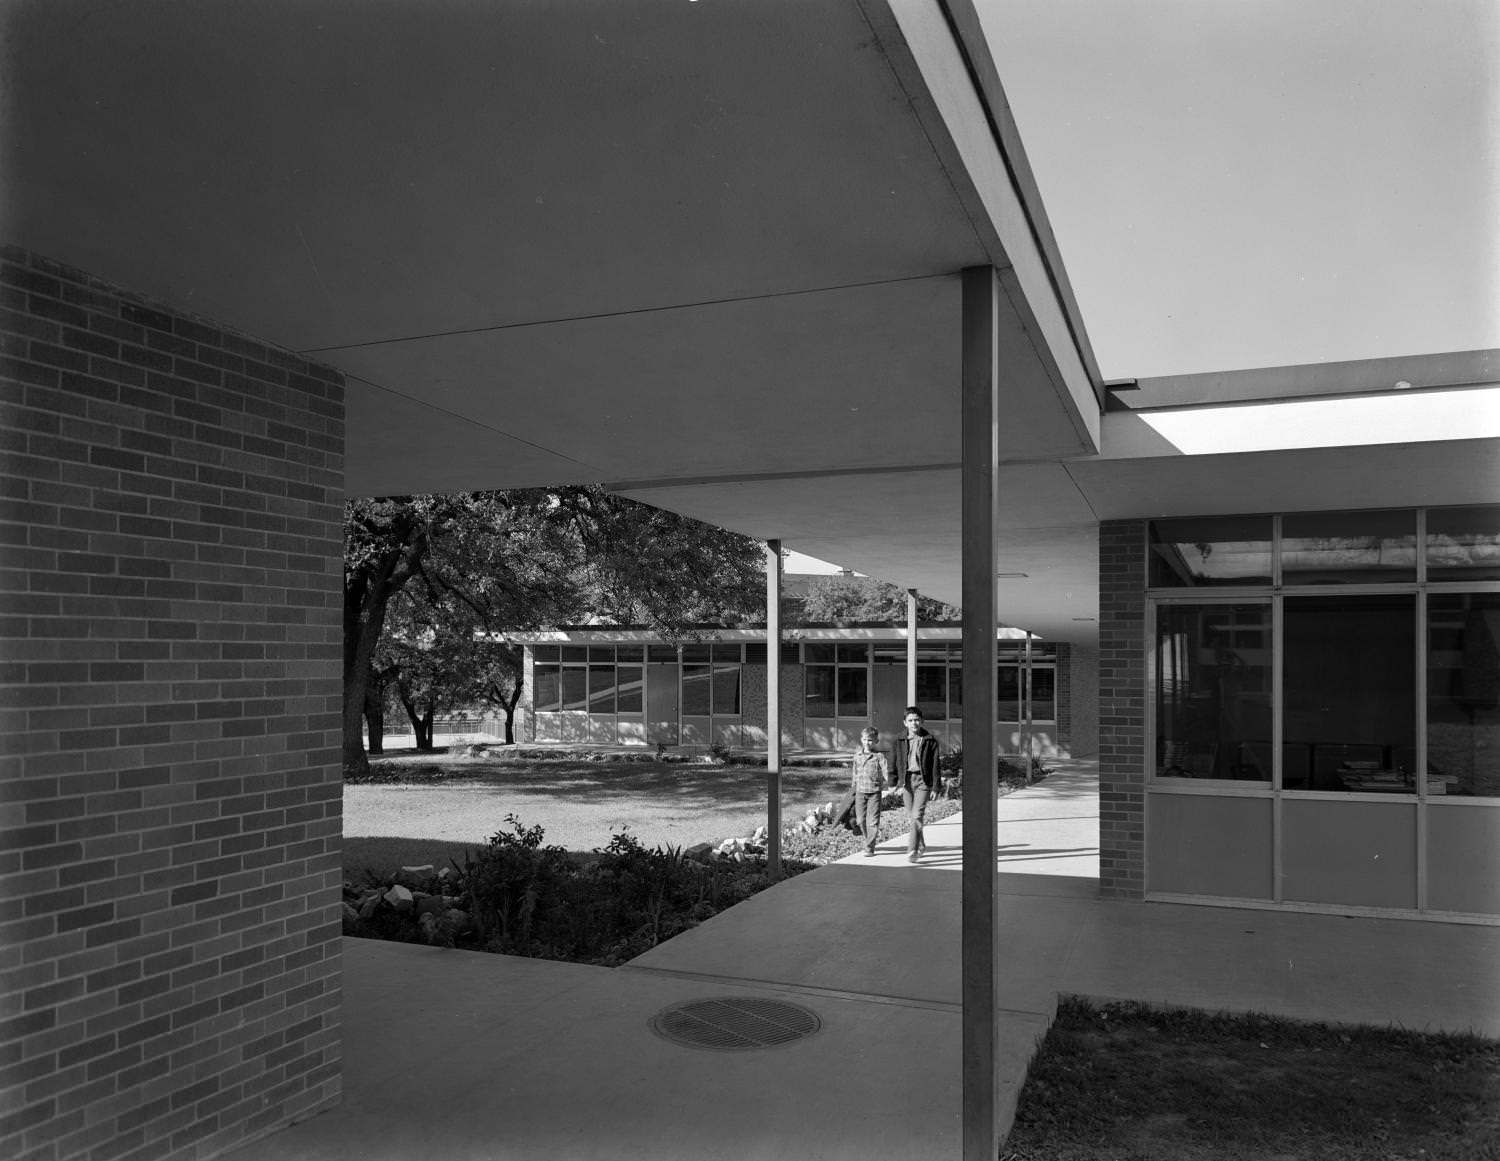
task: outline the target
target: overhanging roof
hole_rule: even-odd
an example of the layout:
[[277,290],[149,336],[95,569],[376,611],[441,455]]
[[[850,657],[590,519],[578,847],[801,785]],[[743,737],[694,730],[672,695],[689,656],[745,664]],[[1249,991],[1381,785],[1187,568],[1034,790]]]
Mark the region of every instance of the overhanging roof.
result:
[[992,263],[1002,286],[1001,570],[1001,619],[1058,639],[1090,640],[1097,611],[1096,535],[1100,517],[1368,502],[1375,495],[1497,499],[1491,446],[1398,449],[1372,474],[1367,452],[1316,451],[1236,462],[1165,454],[1114,461],[1101,426],[1103,391],[1047,220],[970,0],[787,0],[770,4],[571,0],[566,3],[283,0],[208,6],[196,0],[62,0],[1,8],[0,234],[8,241],[342,369],[349,376],[347,480],[354,495],[604,481],[644,500],[787,545],[952,602],[958,598],[959,271]]

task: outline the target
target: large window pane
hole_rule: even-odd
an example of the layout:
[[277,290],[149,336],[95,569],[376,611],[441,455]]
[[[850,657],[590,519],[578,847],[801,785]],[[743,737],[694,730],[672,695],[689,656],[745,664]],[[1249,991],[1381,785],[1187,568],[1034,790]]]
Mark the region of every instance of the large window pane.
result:
[[1272,520],[1269,516],[1157,520],[1151,523],[1149,584],[1154,587],[1195,587],[1267,584],[1271,581]]
[[1407,581],[1416,580],[1415,514],[1414,510],[1287,514],[1282,519],[1281,567],[1283,584],[1326,584]]
[[590,664],[589,669],[589,712],[596,714],[614,714],[616,702],[615,681],[615,666],[611,664]]
[[808,664],[833,664],[836,659],[836,646],[831,644],[807,643],[804,647],[803,660]]
[[617,712],[621,714],[639,714],[642,710],[643,683],[642,678],[642,667],[638,665],[620,665],[617,671],[618,689]]
[[714,715],[729,716],[738,716],[740,712],[740,667],[738,663],[727,665],[716,665],[713,672],[712,687],[712,707]]
[[863,643],[858,644],[841,644],[837,646],[837,660],[842,663],[864,664],[868,657],[868,646]]
[[1055,670],[1048,668],[1033,668],[1031,675],[1031,716],[1034,721],[1052,721],[1056,719],[1055,696]]
[[535,660],[539,662],[556,662],[560,660],[560,648],[556,645],[535,645],[533,651]]
[[1500,796],[1500,593],[1431,594],[1428,601],[1427,720],[1428,793]]
[[837,679],[837,712],[840,717],[852,717],[863,718],[868,716],[868,674],[866,669],[862,667],[841,666],[838,670]]
[[536,711],[544,712],[560,710],[561,700],[561,670],[559,666],[555,665],[535,665],[534,670],[534,695],[533,704]]
[[733,644],[717,643],[712,646],[712,658],[715,663],[739,663],[741,659],[741,646],[737,643]]
[[567,666],[562,669],[562,698],[564,710],[586,710],[588,702],[588,672],[585,666]]
[[916,676],[916,686],[917,704],[926,721],[940,721],[947,719],[947,686],[948,667],[944,665],[918,665]]
[[562,661],[586,661],[588,657],[588,647],[584,645],[562,645],[561,650]]
[[997,720],[1006,721],[1016,721],[1021,710],[1019,699],[1019,692],[1021,683],[1020,672],[1012,658],[997,667]]
[[1400,594],[1383,596],[1287,597],[1284,609],[1284,785],[1289,789],[1398,793],[1415,792],[1415,595]]
[[1434,581],[1457,580],[1500,580],[1500,506],[1430,509],[1427,513],[1426,548],[1428,579]]
[[804,669],[804,718],[833,719],[836,715],[835,688],[835,667],[831,665],[807,665]]
[[1157,611],[1155,653],[1156,771],[1162,777],[1269,781],[1271,777],[1271,707],[1270,606],[1265,604],[1205,605],[1161,605]]
[[711,667],[705,664],[686,665],[682,666],[681,713],[687,716],[709,716],[712,710]]

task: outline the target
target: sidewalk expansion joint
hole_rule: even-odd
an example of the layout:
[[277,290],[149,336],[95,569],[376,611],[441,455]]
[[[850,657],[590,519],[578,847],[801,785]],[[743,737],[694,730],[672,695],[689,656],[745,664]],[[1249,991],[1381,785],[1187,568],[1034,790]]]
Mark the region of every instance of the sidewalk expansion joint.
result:
[[675,969],[625,964],[613,970],[636,972],[655,976],[785,992],[795,994],[955,1013],[961,1013],[962,1005],[957,1003],[799,984],[750,977],[732,976]]

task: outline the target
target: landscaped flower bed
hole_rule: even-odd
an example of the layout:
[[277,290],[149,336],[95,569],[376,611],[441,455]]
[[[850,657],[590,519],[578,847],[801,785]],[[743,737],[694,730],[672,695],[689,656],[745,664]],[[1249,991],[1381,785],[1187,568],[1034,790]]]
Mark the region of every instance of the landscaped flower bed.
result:
[[[608,846],[583,861],[563,848],[543,845],[543,828],[525,827],[512,815],[486,846],[473,851],[462,866],[407,868],[386,879],[345,884],[344,930],[345,934],[610,966],[618,965],[769,886],[764,859],[690,858],[679,849],[647,849],[629,833],[615,835]],[[782,861],[785,875],[813,869],[813,862],[790,857]]]
[[[685,848],[659,846],[649,850],[629,832],[615,834],[605,847],[585,856],[544,843],[544,830],[507,815],[506,825],[482,846],[469,848],[461,865],[409,867],[389,873],[368,872],[344,883],[344,934],[609,966],[620,964],[772,885],[767,870],[764,827],[747,836]],[[782,832],[783,874],[792,876],[855,853],[864,842],[854,831],[834,823],[832,803],[813,810]],[[905,833],[908,824],[897,793],[890,792],[878,839],[887,844]],[[929,804],[928,822],[950,816],[962,808],[953,783],[949,795]],[[1002,784],[1003,793],[1025,784],[1024,776]]]

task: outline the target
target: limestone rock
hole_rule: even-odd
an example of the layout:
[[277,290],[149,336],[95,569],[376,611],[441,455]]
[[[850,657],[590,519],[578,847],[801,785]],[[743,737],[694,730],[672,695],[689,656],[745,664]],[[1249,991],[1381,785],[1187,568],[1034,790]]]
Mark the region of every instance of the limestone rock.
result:
[[399,913],[403,914],[411,912],[414,906],[414,899],[411,891],[405,887],[398,884],[391,887],[382,897],[386,903]]

